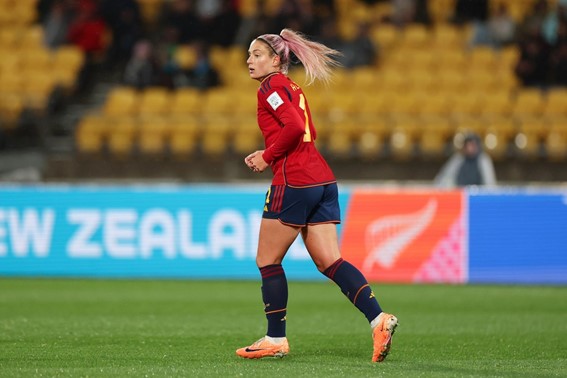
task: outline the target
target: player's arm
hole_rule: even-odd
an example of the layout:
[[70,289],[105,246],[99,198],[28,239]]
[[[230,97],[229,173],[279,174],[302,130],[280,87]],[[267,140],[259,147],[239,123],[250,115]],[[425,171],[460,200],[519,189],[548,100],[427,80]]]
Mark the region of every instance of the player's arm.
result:
[[304,122],[300,115],[292,104],[279,91],[275,91],[267,97],[268,107],[277,117],[280,121],[282,125],[282,129],[274,143],[264,150],[262,156],[266,163],[270,164],[274,161],[284,156],[289,151],[296,147],[302,141],[305,130]]

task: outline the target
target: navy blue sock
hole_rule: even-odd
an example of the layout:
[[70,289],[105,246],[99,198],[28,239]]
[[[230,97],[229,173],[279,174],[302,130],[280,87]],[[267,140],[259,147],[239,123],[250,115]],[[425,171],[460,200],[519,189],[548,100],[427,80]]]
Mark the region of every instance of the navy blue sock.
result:
[[340,258],[324,271],[323,274],[332,280],[338,285],[345,296],[365,315],[369,322],[376,318],[382,311],[375,297],[373,292],[363,274],[355,267],[341,258]]
[[259,268],[262,278],[262,294],[264,305],[264,309],[268,323],[267,336],[274,337],[286,337],[286,319],[288,295],[288,288],[285,273],[281,264],[274,264]]

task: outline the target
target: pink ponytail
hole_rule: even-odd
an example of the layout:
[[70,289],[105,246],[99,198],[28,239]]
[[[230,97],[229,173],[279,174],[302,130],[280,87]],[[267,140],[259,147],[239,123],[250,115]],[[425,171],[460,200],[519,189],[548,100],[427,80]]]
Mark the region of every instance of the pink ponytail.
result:
[[318,80],[328,83],[331,78],[331,68],[340,66],[340,63],[333,58],[333,56],[341,56],[340,52],[330,48],[320,43],[309,40],[303,35],[290,29],[283,29],[279,35],[273,34],[264,34],[255,39],[265,42],[275,54],[279,55],[281,63],[281,71],[287,75],[291,61],[291,53],[294,53],[302,64],[308,77],[308,85]]

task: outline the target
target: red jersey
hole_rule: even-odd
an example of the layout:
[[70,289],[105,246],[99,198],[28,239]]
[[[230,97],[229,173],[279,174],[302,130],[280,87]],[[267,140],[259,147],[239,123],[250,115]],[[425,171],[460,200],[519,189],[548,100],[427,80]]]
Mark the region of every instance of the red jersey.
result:
[[336,182],[335,176],[327,163],[316,148],[314,143],[316,135],[307,101],[301,88],[284,74],[276,73],[269,76],[262,81],[258,93],[258,104],[257,115],[258,123],[264,138],[266,148],[262,156],[265,161],[270,165],[274,175],[272,185],[286,185],[296,187],[304,187],[322,185]]

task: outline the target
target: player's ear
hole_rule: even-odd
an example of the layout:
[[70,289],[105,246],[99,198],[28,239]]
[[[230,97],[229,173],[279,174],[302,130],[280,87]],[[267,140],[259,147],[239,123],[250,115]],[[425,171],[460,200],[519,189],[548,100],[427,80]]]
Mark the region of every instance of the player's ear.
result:
[[279,67],[281,62],[281,60],[279,56],[280,55],[274,54],[272,62],[273,62],[273,66],[275,67]]

